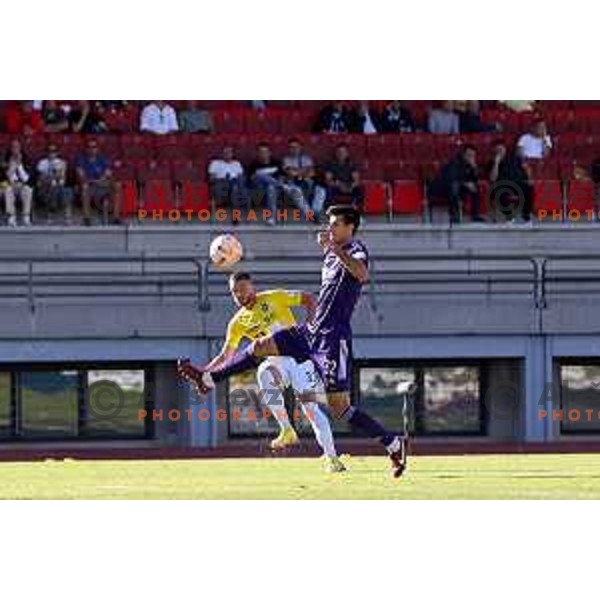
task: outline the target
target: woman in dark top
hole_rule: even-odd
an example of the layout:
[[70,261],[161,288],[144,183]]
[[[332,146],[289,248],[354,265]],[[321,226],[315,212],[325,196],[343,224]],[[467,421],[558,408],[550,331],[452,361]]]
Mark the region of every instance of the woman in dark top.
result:
[[495,212],[503,215],[506,219],[515,221],[518,215],[525,222],[530,222],[533,205],[533,187],[520,150],[517,146],[508,152],[504,143],[500,142],[494,146],[494,153],[489,170],[490,187],[489,196],[491,207]]

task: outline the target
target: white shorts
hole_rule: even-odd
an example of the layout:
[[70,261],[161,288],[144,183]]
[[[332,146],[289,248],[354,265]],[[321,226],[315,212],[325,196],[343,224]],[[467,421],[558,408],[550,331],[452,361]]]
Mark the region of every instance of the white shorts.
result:
[[259,365],[257,373],[257,378],[262,387],[263,381],[271,375],[275,376],[280,384],[285,387],[292,387],[297,394],[313,392],[319,394],[324,394],[324,387],[321,379],[312,361],[308,360],[302,363],[297,363],[293,358],[286,356],[274,356],[266,359]]

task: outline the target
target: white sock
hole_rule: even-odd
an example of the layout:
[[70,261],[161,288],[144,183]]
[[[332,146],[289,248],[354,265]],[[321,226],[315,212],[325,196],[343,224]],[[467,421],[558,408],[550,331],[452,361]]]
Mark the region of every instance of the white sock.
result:
[[399,451],[401,447],[401,443],[399,438],[395,437],[393,441],[386,447],[387,450],[389,454]]
[[289,416],[284,404],[284,393],[282,389],[276,385],[271,372],[267,369],[259,369],[257,375],[258,382],[260,387],[261,399],[262,402],[275,418],[281,429],[290,428]]
[[337,456],[334,440],[329,420],[323,410],[319,407],[317,403],[302,403],[302,408],[305,415],[309,421],[313,429],[317,442],[327,457],[333,457]]

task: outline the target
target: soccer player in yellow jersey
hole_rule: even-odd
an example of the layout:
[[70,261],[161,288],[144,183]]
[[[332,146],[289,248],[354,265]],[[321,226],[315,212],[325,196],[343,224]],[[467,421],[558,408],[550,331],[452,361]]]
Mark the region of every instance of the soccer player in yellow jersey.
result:
[[[297,395],[303,398],[301,406],[313,429],[317,440],[323,451],[329,472],[345,471],[345,467],[337,455],[329,420],[316,401],[319,394],[324,394],[323,384],[312,361],[308,360],[300,364],[288,356],[273,356],[264,360],[258,367],[257,376],[262,398],[280,426],[280,433],[271,443],[272,450],[278,450],[298,443],[298,436],[290,421],[284,402],[283,390],[287,387],[292,388]],[[261,292],[257,292],[251,277],[247,272],[237,272],[230,277],[229,286],[234,301],[239,309],[229,323],[224,346],[220,353],[207,365],[206,369],[218,368],[227,362],[235,353],[244,339],[252,342],[264,336],[295,325],[297,321],[291,307],[300,306],[306,310],[308,322],[314,315],[316,301],[310,293],[280,289]]]

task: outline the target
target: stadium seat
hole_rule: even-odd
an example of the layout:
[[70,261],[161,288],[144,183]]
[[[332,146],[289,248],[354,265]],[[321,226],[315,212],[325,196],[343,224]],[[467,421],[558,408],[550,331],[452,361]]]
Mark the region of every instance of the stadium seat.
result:
[[589,180],[570,180],[567,185],[567,214],[570,210],[574,210],[584,211],[596,208],[595,191],[595,185],[593,181]]
[[244,122],[243,113],[239,110],[218,110],[213,113],[213,119],[216,132],[225,133],[231,133],[242,132],[244,127]]
[[121,145],[120,156],[129,160],[152,160],[155,156],[154,138],[146,134],[126,134],[121,137]]
[[122,199],[121,212],[121,216],[131,216],[137,213],[139,205],[139,197],[137,184],[135,180],[131,179],[127,180],[119,180],[118,184]]
[[161,161],[152,160],[148,161],[138,161],[136,164],[136,172],[137,180],[141,183],[152,180],[166,180],[171,179],[171,167],[169,161]]
[[206,210],[210,210],[211,206],[210,195],[208,184],[205,182],[189,180],[182,184],[180,192],[180,206],[182,210],[191,210],[195,211]]
[[252,134],[276,134],[280,133],[280,129],[281,111],[278,110],[268,109],[264,111],[258,111],[251,109],[249,109],[244,112],[244,132]]
[[172,181],[169,179],[148,179],[144,181],[141,190],[140,203],[140,207],[148,211],[155,210],[160,210],[167,211],[176,208],[176,201]]
[[392,191],[392,215],[422,215],[424,203],[423,192],[423,187],[420,181],[412,180],[397,180],[393,182]]
[[[538,180],[534,182],[534,200],[533,205],[534,213],[538,215],[542,221],[556,220],[562,219],[563,207],[563,189],[562,182],[557,180]],[[540,211],[547,211],[541,216]]]
[[365,213],[368,215],[380,215],[384,214],[390,216],[389,202],[388,185],[381,181],[372,181],[368,180],[363,182],[363,184],[365,195]]

